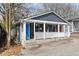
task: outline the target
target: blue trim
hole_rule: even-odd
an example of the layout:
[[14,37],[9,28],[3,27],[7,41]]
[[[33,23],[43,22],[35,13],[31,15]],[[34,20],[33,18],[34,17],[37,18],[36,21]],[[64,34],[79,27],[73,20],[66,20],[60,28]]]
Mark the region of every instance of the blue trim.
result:
[[18,26],[17,30],[18,28],[18,40],[20,43],[20,27]]
[[28,23],[26,23],[26,40],[29,40],[30,38],[30,24]]

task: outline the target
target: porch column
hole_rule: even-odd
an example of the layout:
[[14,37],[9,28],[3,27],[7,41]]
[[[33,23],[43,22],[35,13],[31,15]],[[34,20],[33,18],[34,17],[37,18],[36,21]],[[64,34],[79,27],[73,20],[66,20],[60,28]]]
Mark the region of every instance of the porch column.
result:
[[19,32],[20,36],[20,40],[22,40],[22,36],[21,38],[22,34],[22,28],[20,23],[20,34]]
[[68,26],[68,38],[70,35],[70,26]]
[[59,23],[58,26],[58,36],[59,38],[60,27]]
[[45,26],[46,26],[44,22],[43,26],[44,30],[43,29],[44,33],[44,41],[45,39],[45,31],[46,33],[45,29],[46,31]]
[[73,20],[72,23],[72,33],[74,31],[73,28]]
[[[26,23],[24,21],[23,26],[23,33],[20,33],[24,36],[23,37],[22,39],[26,39]],[[22,30],[21,29],[21,31],[22,31]]]
[[63,30],[64,28],[63,32],[65,33],[65,25],[63,25]]
[[34,24],[34,40],[36,40],[35,37],[35,21]]
[[26,23],[24,21],[23,26],[23,32],[21,34],[22,39],[21,42],[23,48],[25,48],[26,44]]

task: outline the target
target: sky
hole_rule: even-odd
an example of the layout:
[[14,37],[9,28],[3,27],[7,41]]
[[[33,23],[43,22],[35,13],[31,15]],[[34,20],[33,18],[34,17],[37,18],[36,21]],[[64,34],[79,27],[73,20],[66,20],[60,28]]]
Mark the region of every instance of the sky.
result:
[[[44,8],[44,4],[42,3],[33,3],[29,4],[28,8],[40,9],[43,9]],[[79,10],[79,3],[71,3],[71,7],[74,8],[78,8]]]
[[30,4],[29,4],[28,8],[32,8],[30,7],[37,9],[43,9],[44,7],[42,3],[32,3]]

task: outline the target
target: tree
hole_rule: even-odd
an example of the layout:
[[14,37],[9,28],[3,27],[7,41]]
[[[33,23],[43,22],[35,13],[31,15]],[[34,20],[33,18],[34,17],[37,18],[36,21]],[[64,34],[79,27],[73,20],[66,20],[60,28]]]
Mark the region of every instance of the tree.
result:
[[13,24],[18,21],[20,21],[18,20],[22,18],[22,16],[26,17],[26,16],[28,12],[29,11],[25,11],[29,9],[24,8],[23,5],[23,4],[14,3],[16,4],[12,3],[4,3],[6,4],[1,4],[0,7],[0,12],[4,19],[2,25],[3,28],[6,29],[7,35],[7,48],[9,48],[11,40],[10,34],[11,36],[10,31],[11,33],[11,27],[15,25]]
[[51,4],[48,3],[43,5],[45,6],[45,8],[49,10],[49,9],[55,12],[61,16],[66,19],[78,16],[79,15],[78,10],[79,8],[77,7],[79,6],[73,3],[49,3]]

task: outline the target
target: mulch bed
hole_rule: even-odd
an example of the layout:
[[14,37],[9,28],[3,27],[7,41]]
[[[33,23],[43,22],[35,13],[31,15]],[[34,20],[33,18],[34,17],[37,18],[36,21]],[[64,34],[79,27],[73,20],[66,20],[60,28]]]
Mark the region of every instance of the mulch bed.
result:
[[17,44],[19,45],[15,45],[14,47],[9,47],[11,48],[7,49],[0,53],[0,56],[14,56],[18,55],[21,51],[21,45]]

